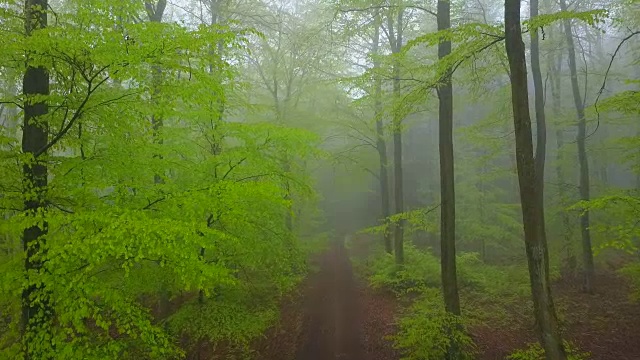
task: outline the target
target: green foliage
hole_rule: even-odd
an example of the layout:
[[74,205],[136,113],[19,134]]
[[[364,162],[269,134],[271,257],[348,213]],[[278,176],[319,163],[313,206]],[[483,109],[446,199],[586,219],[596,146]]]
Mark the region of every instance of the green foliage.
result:
[[[528,298],[530,295],[530,287],[528,270],[525,264],[511,265],[489,265],[482,262],[478,253],[463,253],[457,256],[459,275],[459,281],[460,285],[475,293],[484,294],[491,298],[508,301],[520,298]],[[550,276],[551,281],[558,279],[560,274],[557,268],[552,268]]]
[[604,234],[603,240],[593,245],[596,253],[606,248],[611,248],[621,250],[631,254],[636,253],[640,247],[638,240],[640,236],[640,229],[636,226],[638,217],[640,214],[640,199],[635,196],[624,194],[605,196],[586,202],[580,201],[569,209],[582,211],[587,210],[597,214],[602,211],[605,216],[591,226],[597,233]]
[[619,270],[621,274],[623,274],[630,281],[632,289],[631,298],[635,301],[640,302],[640,263],[636,261],[637,262],[629,263]]
[[[539,343],[532,343],[525,349],[518,350],[514,352],[507,357],[508,360],[542,360],[546,359],[543,349]],[[564,345],[568,356],[568,360],[587,360],[590,358],[590,354],[585,352],[581,352],[577,347],[570,342],[565,341]]]
[[[0,128],[1,169],[0,184],[0,238],[2,242],[0,293],[0,359],[19,359],[24,355],[20,341],[28,341],[34,354],[59,359],[164,359],[184,356],[185,349],[178,346],[178,336],[213,342],[231,342],[241,346],[257,336],[277,318],[278,300],[306,275],[305,259],[312,246],[299,243],[314,216],[307,214],[317,200],[305,163],[319,156],[317,136],[305,130],[267,123],[254,113],[251,121],[234,115],[251,107],[238,103],[242,87],[237,81],[236,57],[247,55],[247,38],[253,31],[220,25],[189,27],[173,23],[128,22],[145,15],[142,2],[70,0],[52,5],[50,26],[25,38],[22,34],[18,2],[0,10],[0,37],[7,41],[0,51],[2,81],[7,68],[14,74],[24,73],[24,54],[30,52],[29,65],[49,68],[52,92],[46,98],[51,110],[46,119],[51,130],[51,149],[40,157],[48,164],[49,185],[44,196],[48,206],[34,215],[21,212],[24,200],[37,195],[22,192],[22,165],[34,160],[21,152],[16,135],[4,127]],[[43,303],[48,297],[54,305],[55,319],[21,338],[20,333],[20,294],[29,285],[38,287],[32,303]],[[48,232],[37,255],[45,264],[41,269],[24,272],[24,255],[20,241],[23,230],[34,225],[43,227],[46,221]],[[18,94],[1,92],[2,101],[24,104],[26,100]],[[156,302],[183,305],[152,315]],[[154,130],[151,120],[161,119],[163,125]]]
[[461,351],[460,359],[473,359],[474,345],[472,340],[464,329],[464,325],[461,318],[453,315],[445,311],[441,292],[432,288],[423,292],[414,303],[403,311],[398,322],[399,329],[397,334],[393,335],[394,346],[403,352],[402,359],[411,360],[437,360],[446,358],[447,351],[453,342]]
[[581,11],[560,11],[549,14],[541,14],[532,19],[527,20],[523,22],[529,30],[538,29],[553,24],[554,22],[568,20],[579,20],[584,22],[591,26],[595,26],[599,24],[605,23],[606,19],[609,18],[609,11],[606,9],[595,9],[597,10]]
[[367,270],[370,275],[369,280],[373,287],[390,289],[399,295],[405,295],[411,293],[421,293],[430,288],[438,287],[440,284],[440,267],[439,260],[429,252],[422,251],[411,245],[405,244],[405,263],[400,267],[396,265],[393,255],[386,253],[375,258],[374,259]]

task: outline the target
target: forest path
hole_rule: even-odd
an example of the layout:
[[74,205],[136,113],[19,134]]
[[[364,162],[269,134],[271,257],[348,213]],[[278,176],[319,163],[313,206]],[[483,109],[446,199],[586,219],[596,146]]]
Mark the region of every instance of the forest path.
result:
[[296,360],[331,360],[336,359],[349,360],[398,359],[389,342],[382,337],[390,333],[393,326],[394,301],[387,296],[375,293],[359,281],[355,279],[347,251],[341,241],[333,243],[328,251],[319,258],[320,271],[311,275],[310,282],[305,298],[305,315],[304,324],[305,330],[298,347]]
[[303,343],[298,351],[297,360],[325,360],[334,359],[357,360],[365,360],[361,335],[360,313],[357,290],[350,261],[342,242],[335,242],[331,247],[319,260],[320,271],[312,275],[313,279],[307,295],[306,307],[306,324],[307,332]]

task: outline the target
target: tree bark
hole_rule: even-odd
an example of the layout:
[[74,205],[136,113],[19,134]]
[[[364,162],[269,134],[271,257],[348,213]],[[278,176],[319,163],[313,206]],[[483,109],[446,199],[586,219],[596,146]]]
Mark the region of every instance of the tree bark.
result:
[[[567,44],[568,56],[572,90],[578,121],[578,131],[577,140],[579,167],[579,186],[580,200],[585,201],[590,200],[589,168],[586,150],[586,120],[584,110],[584,104],[580,92],[578,81],[575,48],[572,32],[572,26],[570,20],[564,20],[563,25]],[[589,210],[584,210],[580,216],[580,222],[583,253],[583,263],[584,269],[583,290],[588,293],[593,293],[593,285],[594,269],[593,254],[589,226],[590,228]],[[567,11],[566,0],[560,0],[560,6],[562,11]]]
[[[537,137],[535,157],[535,169],[538,200],[540,203],[539,207],[543,210],[542,215],[541,227],[543,226],[542,232],[546,233],[544,228],[545,224],[544,217],[544,175],[546,156],[546,123],[544,97],[544,89],[540,65],[539,37],[538,30],[535,29],[530,32],[531,50],[531,65],[534,88],[534,101],[536,120]],[[530,18],[538,17],[539,9],[539,0],[530,0]]]
[[383,122],[381,117],[382,111],[381,112],[382,81],[378,73],[380,66],[380,60],[378,59],[380,38],[380,29],[381,25],[380,18],[379,9],[376,9],[374,15],[375,28],[374,31],[372,51],[373,59],[373,67],[375,79],[374,92],[374,115],[376,123],[376,130],[377,138],[376,147],[379,157],[379,178],[381,193],[381,206],[383,221],[387,225],[386,230],[383,235],[385,251],[390,254],[393,252],[393,248],[390,229],[389,230],[390,202],[388,170],[388,162],[386,144],[384,137],[384,131]]
[[[27,54],[26,70],[23,78],[24,110],[22,144],[22,153],[33,155],[23,163],[23,187],[25,215],[36,223],[23,230],[22,239],[23,249],[25,253],[24,268],[28,282],[22,293],[22,325],[25,359],[43,359],[53,357],[51,344],[44,344],[40,337],[34,337],[35,333],[46,331],[50,328],[53,317],[53,309],[51,293],[44,283],[40,283],[32,276],[44,271],[47,253],[46,238],[48,230],[46,221],[39,222],[36,218],[43,218],[46,206],[46,194],[48,183],[48,169],[46,163],[47,151],[37,155],[41,150],[46,148],[48,143],[48,105],[45,99],[34,99],[34,97],[49,95],[49,73],[43,66],[33,67],[30,63],[29,54]],[[47,28],[48,0],[25,0],[25,30],[28,37],[36,30]]]
[[525,52],[520,21],[521,0],[505,0],[505,42],[510,71],[513,114],[514,120],[516,147],[516,154],[525,239],[525,245],[527,256],[535,318],[538,325],[538,334],[545,352],[546,360],[566,360],[566,356],[560,333],[549,282],[549,275],[548,252],[543,231],[540,202],[538,199],[531,127],[529,109]]
[[[439,102],[439,147],[440,169],[441,213],[441,275],[445,307],[446,311],[454,315],[460,315],[460,304],[457,281],[455,231],[455,193],[454,170],[453,137],[453,97],[451,73],[452,68],[447,68],[445,75],[441,78],[437,91]],[[439,31],[447,30],[451,27],[450,18],[450,0],[439,0],[437,4],[437,25]],[[438,56],[440,61],[451,53],[451,40],[440,40],[438,47]],[[447,354],[447,359],[455,359],[459,357],[460,347],[456,343],[454,334],[449,334],[451,342]]]

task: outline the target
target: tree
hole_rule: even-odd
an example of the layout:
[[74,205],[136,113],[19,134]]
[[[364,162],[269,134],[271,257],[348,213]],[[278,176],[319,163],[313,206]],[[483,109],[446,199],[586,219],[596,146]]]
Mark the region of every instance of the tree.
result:
[[[455,206],[453,138],[453,95],[451,73],[453,69],[449,66],[440,82],[437,89],[439,101],[439,145],[440,167],[441,215],[441,272],[443,292],[446,311],[456,316],[460,315],[460,303],[458,291],[456,263]],[[450,0],[440,0],[437,5],[438,17],[437,15],[438,31],[445,31],[451,28],[450,15]],[[438,56],[441,61],[451,54],[451,40],[441,39],[438,46]],[[457,359],[459,349],[454,342],[448,352],[448,359]]]
[[[46,197],[48,182],[48,169],[46,163],[49,145],[48,128],[49,124],[47,120],[48,106],[46,98],[49,94],[49,74],[44,65],[28,55],[26,68],[23,78],[24,116],[22,142],[23,162],[23,177],[24,211],[29,223],[23,231],[22,242],[25,255],[24,270],[27,277],[27,285],[22,292],[22,314],[23,340],[25,352],[25,359],[38,359],[52,356],[50,349],[53,345],[48,340],[34,336],[39,332],[50,333],[54,314],[49,284],[42,284],[40,278],[46,271],[44,264],[47,258],[48,247],[46,239],[48,232],[48,224],[46,218]],[[26,0],[24,17],[26,37],[47,27],[48,0]]]
[[[399,104],[395,103],[394,106],[392,126],[393,132],[394,175],[394,189],[395,215],[404,213],[404,192],[402,154],[402,117],[401,113],[397,108]],[[394,8],[390,8],[387,20],[387,24],[388,36],[392,53],[397,55],[401,52],[403,44],[403,17],[404,13],[403,0],[398,0],[397,4]],[[404,243],[404,230],[405,218],[400,218],[395,225],[394,244],[395,259],[397,264],[403,264],[404,260],[403,241]],[[393,90],[394,102],[399,102],[401,91],[400,82],[400,67],[399,60],[396,58],[393,63]],[[392,15],[396,16],[395,20]]]
[[[376,149],[378,153],[379,165],[379,171],[378,175],[380,186],[382,214],[385,224],[389,224],[390,208],[389,180],[388,173],[388,165],[387,148],[385,139],[381,99],[382,93],[382,81],[381,76],[378,72],[380,71],[380,53],[379,49],[380,45],[380,29],[382,26],[380,10],[376,9],[374,12],[374,31],[372,48],[374,81],[374,114],[376,125]],[[390,254],[394,251],[390,232],[388,229],[383,232],[384,244],[386,252]]]
[[[578,129],[577,140],[579,167],[579,187],[580,199],[583,201],[590,201],[589,167],[586,148],[586,120],[584,108],[584,102],[580,92],[577,70],[576,57],[571,20],[566,18],[563,22],[564,31],[567,47],[569,68],[571,76],[571,84],[573,96],[578,122]],[[581,229],[584,277],[583,288],[586,293],[593,293],[593,282],[594,270],[593,253],[591,241],[589,213],[588,209],[584,209],[580,215],[580,225]],[[562,11],[567,11],[567,7],[566,0],[560,0],[560,7]]]
[[[535,171],[537,179],[536,182],[538,199],[542,204],[539,206],[544,209],[544,181],[546,152],[546,130],[545,105],[544,101],[545,97],[540,64],[539,33],[538,28],[533,28],[530,33],[531,45],[531,68],[534,86],[534,98],[536,122],[536,130],[537,139],[535,157]],[[539,0],[530,0],[530,18],[534,18],[538,16],[539,10]],[[542,214],[541,226],[545,226],[544,215],[544,210]],[[541,231],[546,234],[544,227]]]
[[531,285],[531,291],[534,307],[534,313],[538,327],[538,334],[548,360],[563,360],[567,358],[562,341],[550,288],[548,255],[543,224],[543,210],[539,198],[533,153],[533,145],[529,109],[525,53],[520,22],[521,0],[505,0],[505,44],[509,65],[511,81],[511,93],[516,145],[516,154],[520,195],[525,238],[525,245]]

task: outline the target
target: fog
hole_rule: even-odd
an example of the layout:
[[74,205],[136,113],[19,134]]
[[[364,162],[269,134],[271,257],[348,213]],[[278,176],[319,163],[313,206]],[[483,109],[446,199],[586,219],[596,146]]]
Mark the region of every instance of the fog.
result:
[[638,359],[639,325],[640,261],[640,3],[636,0],[585,1],[285,0],[11,0],[0,3],[0,274],[0,359],[115,358],[191,359],[236,358],[318,360],[345,358],[354,360],[507,358],[584,359],[582,349],[596,358]]

